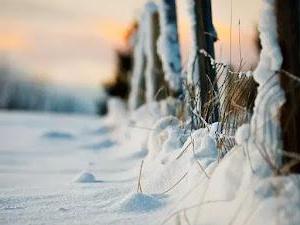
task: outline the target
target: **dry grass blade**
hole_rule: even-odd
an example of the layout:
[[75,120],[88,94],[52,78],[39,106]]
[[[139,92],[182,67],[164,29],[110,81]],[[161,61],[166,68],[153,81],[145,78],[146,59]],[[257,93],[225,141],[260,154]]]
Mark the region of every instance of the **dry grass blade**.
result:
[[184,218],[186,222],[188,225],[192,225],[189,219],[186,214],[186,210],[184,210],[183,213]]
[[128,127],[140,129],[154,131],[156,130],[151,128],[140,126],[129,124]]
[[194,145],[194,140],[191,136],[192,143],[193,149],[192,147],[193,153],[193,155],[196,162],[199,166],[201,170],[206,176],[208,179],[210,178],[206,172],[204,168],[199,161],[199,160],[196,159],[196,157]]
[[188,148],[192,143],[193,142],[189,142],[189,143],[181,152],[176,158],[176,160],[177,160],[182,157],[182,156],[186,151]]
[[176,183],[169,188],[160,194],[162,195],[167,193],[173,189],[187,176],[188,172],[186,172]]
[[137,193],[143,193],[141,183],[142,170],[144,162],[144,160],[142,160],[140,167],[138,180]]

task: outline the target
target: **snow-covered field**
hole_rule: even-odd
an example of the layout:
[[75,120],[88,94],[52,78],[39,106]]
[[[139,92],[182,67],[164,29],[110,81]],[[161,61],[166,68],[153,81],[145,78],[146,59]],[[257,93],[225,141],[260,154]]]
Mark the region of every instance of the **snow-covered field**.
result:
[[[58,224],[145,224],[299,224],[300,193],[299,176],[273,177],[270,169],[253,148],[247,155],[243,144],[237,146],[219,162],[214,137],[214,126],[209,130],[201,129],[192,133],[174,117],[165,115],[172,113],[166,102],[145,105],[128,116],[119,101],[112,103],[110,115],[105,118],[69,115],[16,112],[0,112],[0,224],[7,225],[45,224],[49,225]],[[243,142],[242,137],[238,142]]]

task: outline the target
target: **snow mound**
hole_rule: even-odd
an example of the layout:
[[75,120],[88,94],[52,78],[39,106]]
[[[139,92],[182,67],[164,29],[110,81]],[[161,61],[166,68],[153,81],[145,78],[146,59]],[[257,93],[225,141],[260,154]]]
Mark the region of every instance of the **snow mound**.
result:
[[155,157],[160,151],[167,152],[173,151],[181,148],[186,139],[186,137],[184,134],[184,130],[180,128],[180,122],[176,117],[172,116],[168,116],[162,118],[155,123],[149,135],[148,143],[149,157],[151,158],[155,158]]
[[133,193],[135,194],[131,194],[124,199],[120,206],[121,211],[130,212],[144,212],[157,209],[163,206],[163,202],[159,199],[158,198],[151,195],[147,195],[142,193]]
[[78,183],[93,183],[97,182],[96,178],[95,177],[92,173],[84,171],[85,172],[82,172],[76,177],[75,178],[73,181],[73,182]]
[[235,139],[237,144],[240,145],[244,143],[249,139],[250,135],[250,125],[248,124],[244,124],[238,128],[235,135]]

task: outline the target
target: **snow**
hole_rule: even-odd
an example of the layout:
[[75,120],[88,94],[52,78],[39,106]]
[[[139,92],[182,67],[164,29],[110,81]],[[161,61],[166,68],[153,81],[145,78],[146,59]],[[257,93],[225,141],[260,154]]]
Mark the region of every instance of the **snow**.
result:
[[259,64],[254,73],[254,78],[261,84],[269,79],[271,75],[265,75],[264,73],[266,67],[269,67],[270,71],[276,71],[280,70],[281,66],[283,60],[278,42],[277,25],[275,11],[275,0],[262,0],[262,9],[259,23],[258,28],[260,33],[260,37],[262,48]]
[[237,130],[235,135],[235,139],[237,144],[240,145],[247,142],[249,140],[250,134],[250,125],[248,124],[244,124],[240,126]]
[[82,172],[73,180],[74,182],[83,183],[91,183],[96,182],[96,178],[95,177],[92,173],[84,171]]
[[[284,100],[278,77],[274,72],[280,68],[280,58],[276,49],[276,38],[274,24],[273,1],[265,0],[260,30],[264,39],[261,61],[253,76],[259,83],[258,95],[255,103],[254,114],[249,124],[242,125],[235,134],[236,145],[221,159],[219,145],[216,140],[219,123],[207,124],[207,127],[192,131],[189,121],[181,121],[178,117],[181,102],[171,97],[159,102],[152,101],[128,112],[125,105],[120,99],[113,98],[108,101],[109,115],[101,118],[90,116],[62,114],[16,112],[0,111],[0,224],[13,225],[36,225],[40,224],[51,225],[128,224],[132,225],[181,224],[230,224],[234,225],[247,224],[281,224],[285,225],[300,224],[300,175],[274,176],[274,170],[280,163],[280,127],[278,121],[278,110]],[[271,53],[265,49],[272,47]],[[270,27],[264,24],[270,22]]]
[[[170,115],[176,111],[176,101],[170,100],[146,104],[129,115],[125,114],[118,115],[114,112],[124,110],[115,98],[110,107],[111,114],[104,118],[57,114],[47,114],[16,112],[0,112],[0,193],[0,224],[134,224],[169,224],[175,224],[179,220],[183,222],[186,217],[197,224],[275,224],[280,216],[281,224],[297,224],[300,220],[298,213],[300,200],[299,176],[273,177],[268,165],[264,162],[256,151],[245,152],[246,127],[240,131],[240,145],[236,146],[220,160],[215,139],[218,124],[214,123],[207,128],[191,131],[185,123]],[[100,151],[81,147],[109,141],[114,144]],[[142,190],[137,191],[139,179]],[[249,149],[256,149],[249,141]],[[63,138],[71,134],[73,138]]]
[[163,204],[163,203],[158,197],[150,195],[148,195],[140,193],[133,193],[126,197],[122,203],[121,201],[120,207],[120,211],[131,212],[147,212],[151,210],[159,209]]
[[91,183],[96,182],[96,178],[95,177],[92,173],[86,172],[85,171],[81,173],[74,179],[74,182],[83,183]]

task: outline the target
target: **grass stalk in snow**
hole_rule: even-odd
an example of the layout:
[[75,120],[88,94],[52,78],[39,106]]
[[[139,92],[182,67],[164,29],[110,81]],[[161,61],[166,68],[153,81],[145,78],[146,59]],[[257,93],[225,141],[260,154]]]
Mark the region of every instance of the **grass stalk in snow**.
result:
[[187,176],[188,172],[186,172],[176,183],[166,190],[161,193],[161,195],[165,194],[172,190],[173,189]]
[[140,167],[138,180],[137,193],[143,193],[142,188],[141,182],[142,170],[144,162],[144,160],[142,160],[141,163]]
[[185,220],[188,225],[192,225],[186,213],[186,210],[183,211],[183,216]]

